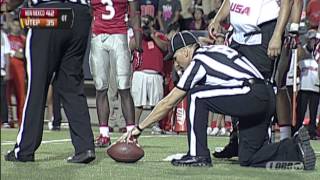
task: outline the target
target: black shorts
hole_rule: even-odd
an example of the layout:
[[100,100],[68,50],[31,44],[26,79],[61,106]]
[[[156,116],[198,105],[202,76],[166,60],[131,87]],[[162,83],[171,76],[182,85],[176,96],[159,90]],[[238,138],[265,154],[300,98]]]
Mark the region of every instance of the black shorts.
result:
[[233,40],[230,46],[230,47],[236,50],[244,56],[248,58],[253,65],[259,70],[266,79],[271,79],[272,73],[273,73],[274,59],[268,57],[267,53],[268,45],[273,33],[276,24],[276,20],[273,20],[259,25],[262,35],[262,43],[259,45],[246,45],[240,44],[234,41]]

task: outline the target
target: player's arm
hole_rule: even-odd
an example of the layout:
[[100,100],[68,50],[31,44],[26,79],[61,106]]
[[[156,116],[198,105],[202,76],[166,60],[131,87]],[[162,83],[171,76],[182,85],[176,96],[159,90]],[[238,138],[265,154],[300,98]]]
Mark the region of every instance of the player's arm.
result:
[[281,50],[281,43],[282,35],[285,29],[285,27],[288,21],[291,9],[293,2],[292,0],[282,0],[280,6],[279,16],[278,16],[276,25],[274,31],[274,32],[268,46],[268,50],[267,52],[269,57],[275,57],[279,55]]
[[134,38],[130,38],[129,45],[130,52],[131,51],[133,51],[135,49],[136,45]]
[[2,34],[4,32],[1,32],[1,37],[2,35],[1,40],[3,40],[3,42],[0,42],[4,44],[4,49],[0,49],[2,50],[4,54],[5,65],[4,69],[5,68],[6,75],[5,78],[6,80],[10,79],[10,51],[11,51],[10,47],[10,43],[8,38],[6,34]]
[[23,0],[7,0],[6,2],[1,4],[1,12],[7,12],[11,11],[15,9],[19,6],[25,1]]
[[300,21],[303,8],[303,1],[301,0],[293,0],[293,3],[290,16],[291,22],[299,25]]
[[219,32],[221,31],[221,27],[220,23],[224,21],[228,16],[230,13],[230,1],[228,0],[224,0],[221,6],[216,15],[210,23],[208,27],[208,29],[210,37],[214,37],[214,34]]
[[162,40],[158,35],[157,37],[156,33],[153,33],[152,32],[151,37],[155,43],[161,50],[163,52],[167,52],[168,48],[168,41]]
[[164,26],[162,18],[162,11],[158,10],[157,17],[157,18],[160,28],[161,31],[164,31]]
[[134,0],[129,2],[130,14],[130,19],[132,23],[133,33],[134,31],[135,45],[136,45],[135,49],[140,50],[142,49],[142,45],[141,40],[142,42],[142,36],[141,23],[140,12],[139,8],[138,1]]
[[201,45],[210,45],[214,44],[214,40],[208,37],[207,37],[202,36],[198,37],[198,39]]

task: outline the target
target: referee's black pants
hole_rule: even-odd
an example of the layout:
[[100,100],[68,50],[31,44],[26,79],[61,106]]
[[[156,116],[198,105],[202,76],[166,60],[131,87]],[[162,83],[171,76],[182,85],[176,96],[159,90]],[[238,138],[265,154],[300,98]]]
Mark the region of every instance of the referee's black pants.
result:
[[300,160],[298,146],[291,140],[286,140],[279,143],[267,144],[268,140],[268,127],[270,123],[270,119],[275,110],[275,97],[273,89],[271,85],[261,84],[257,83],[249,86],[234,88],[207,86],[198,86],[189,91],[188,96],[189,105],[188,112],[189,121],[188,126],[188,136],[189,150],[188,154],[192,156],[203,156],[210,157],[210,152],[207,146],[207,136],[206,132],[208,116],[208,112],[211,111],[223,114],[227,114],[232,116],[239,117],[239,157],[240,165],[245,166],[264,167],[268,161],[275,161],[279,160],[292,161],[296,161]]
[[43,131],[43,125],[45,106],[48,88],[51,79],[54,72],[57,72],[53,86],[56,86],[66,113],[69,122],[69,126],[72,142],[74,146],[76,154],[89,150],[94,150],[93,135],[91,127],[87,103],[83,88],[83,77],[82,66],[88,38],[91,19],[88,7],[70,3],[47,3],[41,4],[35,7],[48,8],[73,8],[75,17],[72,29],[30,29],[27,35],[26,48],[28,87],[26,99],[23,113],[22,122],[17,138],[17,142],[15,146],[15,156],[20,160],[33,160],[35,151],[41,143]]

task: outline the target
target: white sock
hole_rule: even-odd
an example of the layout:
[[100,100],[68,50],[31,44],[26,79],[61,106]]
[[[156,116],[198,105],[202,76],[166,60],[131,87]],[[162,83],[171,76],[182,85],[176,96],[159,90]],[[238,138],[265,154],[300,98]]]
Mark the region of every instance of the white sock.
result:
[[291,126],[284,126],[280,127],[280,141],[287,138],[291,137]]
[[109,127],[107,126],[101,126],[99,127],[100,133],[100,135],[101,133],[103,137],[109,137]]
[[127,132],[132,130],[135,126],[136,125],[127,125],[126,128]]

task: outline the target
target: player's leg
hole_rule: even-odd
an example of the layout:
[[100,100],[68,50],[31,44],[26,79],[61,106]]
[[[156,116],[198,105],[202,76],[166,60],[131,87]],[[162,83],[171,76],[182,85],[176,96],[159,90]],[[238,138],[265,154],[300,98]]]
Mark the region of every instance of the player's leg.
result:
[[213,120],[214,116],[214,113],[210,111],[209,110],[208,119],[208,124],[207,131],[207,135],[210,135],[213,129],[212,130],[211,124],[213,123],[214,119]]
[[135,124],[139,124],[139,122],[141,115],[143,111],[143,107],[141,106],[135,106]]
[[280,128],[280,140],[282,140],[291,137],[291,109],[291,104],[290,102],[288,93],[286,88],[284,87],[285,88],[278,89],[276,97],[276,108],[277,112],[278,124]]
[[215,136],[219,134],[221,122],[221,114],[215,113],[216,117],[215,118],[216,123],[216,127],[213,128],[211,133],[210,134],[210,135]]
[[100,127],[104,127],[102,126],[108,127],[108,120],[110,112],[109,104],[108,95],[107,96],[108,90],[106,89],[102,90],[97,90],[96,93],[96,104],[97,108],[98,116]]
[[110,35],[104,34],[97,35],[93,35],[91,41],[90,62],[89,60],[90,69],[93,79],[95,83],[96,93],[96,102],[97,112],[99,123],[99,128],[100,134],[97,138],[95,142],[96,147],[108,147],[111,143],[110,139],[109,134],[108,120],[110,112],[108,96],[109,79],[112,75],[110,71],[111,70],[110,65],[110,58],[109,54],[106,49],[109,46],[106,46],[109,39]]
[[310,138],[314,140],[316,139],[316,118],[319,104],[320,94],[315,92],[310,92],[309,110],[310,116],[309,115],[310,121],[308,127]]
[[123,34],[118,34],[116,35],[112,35],[112,44],[113,50],[109,53],[111,53],[111,62],[109,63],[116,63],[116,67],[118,87],[119,92],[121,99],[121,106],[123,115],[126,121],[127,129],[127,131],[131,130],[134,126],[135,122],[135,115],[134,104],[130,90],[131,82],[130,84],[131,68],[129,53],[128,43],[127,39],[127,35]]
[[296,127],[294,127],[294,133],[298,131],[300,127],[302,127],[305,116],[305,112],[306,113],[309,100],[307,91],[302,91],[301,89],[298,93],[297,100],[297,120]]
[[292,100],[293,94],[293,86],[290,85],[286,87],[288,92],[289,99]]
[[132,83],[131,92],[135,108],[135,123],[138,124],[143,110],[143,106],[146,105],[147,101],[147,88],[146,79],[143,72],[139,71],[135,71],[133,74],[132,79]]
[[[158,104],[159,101],[163,98],[164,94],[164,86],[163,88],[164,81],[162,75],[161,75],[157,73],[147,73],[147,100],[148,100],[146,105],[153,108],[154,107]],[[152,134],[159,134],[163,133],[163,131],[160,127],[159,123],[158,122],[154,124],[152,128]]]
[[221,115],[220,128],[221,126],[220,131],[220,135],[222,136],[226,135],[227,131],[226,133],[225,122],[225,115]]
[[121,102],[122,112],[124,117],[126,121],[127,127],[127,131],[131,130],[134,126],[135,122],[135,115],[134,106],[132,98],[130,91],[130,89],[124,89],[120,90],[119,88],[119,93],[121,97]]
[[282,140],[291,137],[291,127],[292,123],[291,110],[291,104],[290,97],[288,93],[288,89],[286,88],[287,74],[288,71],[290,67],[291,59],[290,52],[291,52],[289,47],[287,44],[282,47],[281,55],[277,63],[277,67],[276,72],[275,79],[277,87],[276,102],[276,111],[278,122],[278,124],[280,128],[280,140]]

